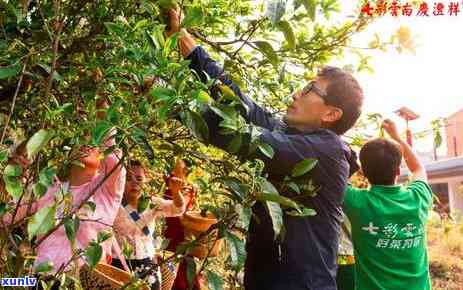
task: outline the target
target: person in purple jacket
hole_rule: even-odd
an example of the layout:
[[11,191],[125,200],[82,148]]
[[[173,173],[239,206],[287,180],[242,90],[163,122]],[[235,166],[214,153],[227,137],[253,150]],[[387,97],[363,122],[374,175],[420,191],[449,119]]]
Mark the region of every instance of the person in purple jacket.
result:
[[[284,121],[276,119],[272,113],[259,106],[241,92],[240,88],[234,84],[223,70],[185,30],[180,30],[179,14],[175,9],[168,10],[170,30],[168,34],[179,32],[178,45],[183,56],[190,61],[190,68],[196,72],[204,83],[210,78],[216,81],[211,90],[211,96],[218,100],[218,85],[226,85],[239,97],[247,109],[240,112],[247,122],[261,128],[260,141],[268,144],[274,149],[274,155],[271,159],[259,152],[247,153],[251,136],[243,136],[242,148],[238,154],[240,158],[258,158],[264,161],[269,180],[275,185],[280,184],[286,176],[290,175],[296,163],[308,158],[316,158],[318,162],[315,168],[302,178],[306,180],[311,179],[320,186],[319,193],[300,202],[316,211],[318,215],[306,217],[296,217],[284,214],[285,237],[283,241],[275,240],[271,219],[263,203],[257,202],[253,208],[253,213],[259,218],[251,221],[246,247],[247,255],[245,266],[245,287],[249,290],[259,289],[266,290],[300,290],[304,289],[319,290],[336,290],[336,256],[339,240],[343,198],[349,176],[358,169],[355,155],[339,137],[352,127],[360,116],[363,99],[363,91],[354,77],[339,68],[325,67],[318,74],[316,78],[294,95],[294,99],[287,111]],[[210,143],[226,150],[233,136],[220,134],[220,126],[221,118],[212,111],[207,111],[203,116],[209,127]],[[280,192],[286,196],[292,197],[291,192]]]

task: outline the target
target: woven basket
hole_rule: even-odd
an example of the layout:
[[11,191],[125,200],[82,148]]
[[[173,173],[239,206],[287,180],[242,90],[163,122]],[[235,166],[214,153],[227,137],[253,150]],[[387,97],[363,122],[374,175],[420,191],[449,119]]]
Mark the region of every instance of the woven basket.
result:
[[164,263],[162,264],[160,268],[161,272],[161,279],[162,277],[161,284],[161,290],[171,290],[174,284],[179,266],[178,262],[171,261],[173,262],[168,261],[170,262]]
[[[120,269],[107,264],[99,263],[96,268],[92,270],[86,265],[81,267],[79,275],[80,279],[83,289],[94,290],[92,289],[105,290],[109,290],[120,289],[124,285],[128,283],[131,279],[131,275],[127,272]],[[149,290],[147,287],[143,287],[140,289]]]
[[[195,238],[199,236],[206,231],[213,225],[218,222],[212,214],[210,214],[206,217],[202,217],[199,212],[186,212],[182,218],[181,217],[181,222],[184,228],[185,236],[188,238]],[[222,239],[217,240],[218,231],[213,231],[209,236],[205,236],[200,239],[195,247],[189,249],[188,253],[193,256],[198,258],[203,259],[207,257],[209,252],[209,257],[217,256],[222,246]]]

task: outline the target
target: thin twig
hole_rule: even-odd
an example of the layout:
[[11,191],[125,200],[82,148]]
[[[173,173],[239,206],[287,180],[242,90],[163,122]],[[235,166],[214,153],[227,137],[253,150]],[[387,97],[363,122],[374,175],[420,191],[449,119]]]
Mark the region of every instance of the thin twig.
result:
[[252,36],[257,30],[258,29],[260,24],[266,19],[264,18],[253,24],[248,36],[237,50],[233,53],[233,57],[235,57],[238,53],[244,46],[246,44],[250,45],[249,44],[249,40]]
[[[48,99],[49,92],[50,92],[53,80],[53,76],[56,68],[56,64],[58,56],[58,52],[60,37],[61,32],[64,25],[59,21],[60,1],[56,1],[55,11],[55,15],[58,27],[56,32],[55,33],[53,41],[53,53],[52,64],[50,69],[46,90],[45,88],[44,99]],[[41,125],[43,129],[45,125],[45,122]]]
[[24,62],[19,80],[18,81],[11,105],[10,112],[7,118],[3,132],[0,140],[0,144],[3,144],[4,138],[5,138],[9,123],[13,113],[16,102],[17,97],[22,83],[26,67],[28,62],[28,57]]

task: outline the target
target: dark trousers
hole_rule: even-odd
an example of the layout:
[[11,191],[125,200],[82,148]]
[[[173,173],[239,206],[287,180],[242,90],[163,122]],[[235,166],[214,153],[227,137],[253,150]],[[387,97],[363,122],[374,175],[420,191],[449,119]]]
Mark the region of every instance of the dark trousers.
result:
[[304,277],[298,277],[293,274],[291,274],[275,271],[269,272],[245,271],[244,284],[246,290],[312,290]]

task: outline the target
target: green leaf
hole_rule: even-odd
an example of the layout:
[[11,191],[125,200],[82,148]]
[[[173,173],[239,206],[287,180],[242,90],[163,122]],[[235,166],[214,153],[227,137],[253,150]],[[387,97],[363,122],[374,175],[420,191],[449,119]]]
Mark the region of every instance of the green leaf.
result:
[[21,173],[21,170],[19,166],[15,165],[9,165],[5,168],[4,172],[3,179],[5,183],[5,188],[6,190],[13,198],[16,202],[21,196],[23,191],[22,185],[18,178]]
[[264,201],[268,201],[275,202],[289,208],[293,208],[299,211],[300,207],[296,202],[289,198],[284,196],[266,193],[262,193],[258,195],[257,200]]
[[244,264],[246,258],[245,241],[241,239],[234,234],[230,232],[226,232],[225,236],[228,243],[229,248],[230,252],[231,266],[236,269],[240,269]]
[[316,10],[318,2],[317,0],[302,0],[302,2],[305,7],[308,14],[308,15],[312,21],[315,21],[316,17]]
[[7,178],[6,180],[4,176],[5,186],[7,191],[13,198],[16,201],[20,198],[23,192],[23,189],[21,184],[18,180]]
[[212,99],[208,93],[203,90],[197,90],[193,93],[193,97],[198,101],[201,103],[205,104],[209,104],[212,100]]
[[152,51],[160,50],[162,46],[158,43],[156,39],[152,36],[148,30],[145,30],[144,35],[145,33],[145,38],[146,38],[150,47]]
[[185,28],[190,28],[202,25],[204,17],[204,14],[202,8],[198,6],[193,6],[195,7],[188,7],[185,12],[185,17],[180,25]]
[[309,159],[305,159],[297,163],[294,167],[292,171],[292,177],[298,177],[303,175],[309,172],[310,171],[317,165],[318,161],[317,159],[311,158],[307,158]]
[[259,143],[258,146],[259,150],[266,156],[271,159],[272,159],[274,155],[274,151],[272,147],[269,144],[265,143]]
[[186,258],[187,263],[187,267],[186,271],[188,284],[189,285],[188,289],[193,289],[190,287],[192,287],[194,279],[196,276],[196,264],[193,258],[187,257],[189,258]]
[[20,63],[16,63],[16,64],[4,67],[0,67],[0,79],[3,79],[15,76],[21,71],[21,67]]
[[305,208],[305,207],[300,210],[294,210],[285,212],[289,215],[299,217],[312,216],[316,215],[316,211],[310,208]]
[[286,184],[290,189],[299,194],[301,193],[300,190],[299,186],[294,182],[290,182]]
[[6,150],[0,150],[0,163],[3,162],[7,161],[8,157],[8,151]]
[[225,85],[220,85],[219,87],[222,93],[222,94],[226,100],[236,101],[240,101],[240,99],[229,86]]
[[49,261],[46,261],[41,263],[35,267],[35,272],[40,273],[46,273],[51,271],[52,269],[53,271],[53,262]]
[[50,207],[44,207],[38,210],[32,217],[29,221],[27,227],[28,234],[31,241],[34,236],[44,234],[53,228],[55,224],[55,219],[56,205],[54,205]]
[[211,290],[222,290],[224,285],[224,282],[221,277],[217,274],[211,271],[207,271],[207,276],[208,288]]
[[148,207],[150,202],[150,198],[147,196],[142,195],[139,199],[138,201],[137,210],[139,213],[143,213]]
[[272,183],[267,180],[263,178],[260,181],[260,183],[262,187],[262,192],[265,193],[277,195],[279,195],[279,193],[278,191]]
[[274,202],[268,201],[264,203],[269,214],[271,218],[274,234],[274,239],[275,239],[280,235],[283,225],[283,213],[281,208],[279,204]]
[[248,188],[246,188],[244,184],[242,184],[240,180],[234,177],[232,177],[226,176],[228,177],[223,177],[215,179],[211,182],[217,182],[221,183],[227,187],[233,194],[238,202],[239,202],[243,201],[247,194],[248,190]]
[[102,247],[98,244],[94,242],[91,242],[87,248],[85,250],[84,254],[86,258],[87,262],[91,268],[93,268],[97,265],[100,260],[102,256]]
[[96,208],[96,204],[95,203],[91,201],[88,201],[83,205],[89,208],[92,212],[95,212]]
[[15,165],[9,164],[5,167],[4,172],[4,176],[11,177],[17,177],[21,176],[22,170],[20,166],[19,165]]
[[122,25],[110,22],[105,22],[104,24],[108,31],[113,33],[120,37],[124,37],[125,33],[125,31]]
[[288,44],[288,48],[290,49],[294,49],[296,46],[296,38],[292,27],[288,21],[279,21],[278,24],[279,29],[282,31]]
[[49,186],[53,184],[55,175],[55,171],[53,167],[46,167],[42,169],[39,174],[39,182],[44,185],[47,186]]
[[41,129],[32,136],[27,143],[26,147],[27,151],[28,158],[30,159],[36,155],[51,139],[53,136],[53,132],[48,130],[42,129]]
[[174,95],[175,97],[175,91],[172,89],[164,87],[156,87],[150,90],[150,96],[156,101],[161,101],[172,98]]
[[[49,75],[51,71],[51,67],[46,64],[42,63],[38,63],[37,65],[47,72]],[[55,70],[53,73],[53,79],[57,81],[62,81],[63,79],[63,77]]]
[[193,111],[189,110],[186,113],[186,125],[197,139],[203,142],[207,142],[207,141],[209,137],[209,129],[207,124],[201,115]]
[[34,183],[33,190],[34,194],[38,197],[42,197],[47,191],[48,187],[39,182],[35,184]]
[[97,146],[101,145],[106,137],[112,126],[108,122],[104,121],[99,121],[93,129],[92,127],[91,140],[91,144]]
[[147,19],[142,19],[138,21],[135,25],[133,29],[133,31],[136,31],[142,28],[149,26],[150,24]]
[[242,135],[238,133],[237,134],[231,141],[228,145],[227,148],[228,152],[233,153],[237,153],[240,149],[242,142]]
[[267,41],[255,41],[254,43],[258,48],[268,59],[272,65],[277,66],[278,62],[278,57],[273,48],[271,44]]
[[98,243],[101,243],[107,240],[112,236],[111,232],[103,231],[99,232],[98,231],[97,238]]
[[6,203],[4,202],[0,202],[0,217],[2,217],[7,211],[8,207]]
[[236,225],[246,230],[249,228],[250,220],[251,220],[252,212],[251,208],[242,206],[241,204],[236,204],[235,209],[236,212],[238,213],[239,217],[238,221]]
[[64,224],[65,232],[67,236],[70,241],[74,241],[76,238],[77,233],[80,225],[80,221],[78,217],[73,218],[69,217],[66,217],[64,220]]
[[165,10],[170,9],[175,9],[177,4],[177,1],[175,0],[158,0],[157,3],[159,6],[161,8]]

